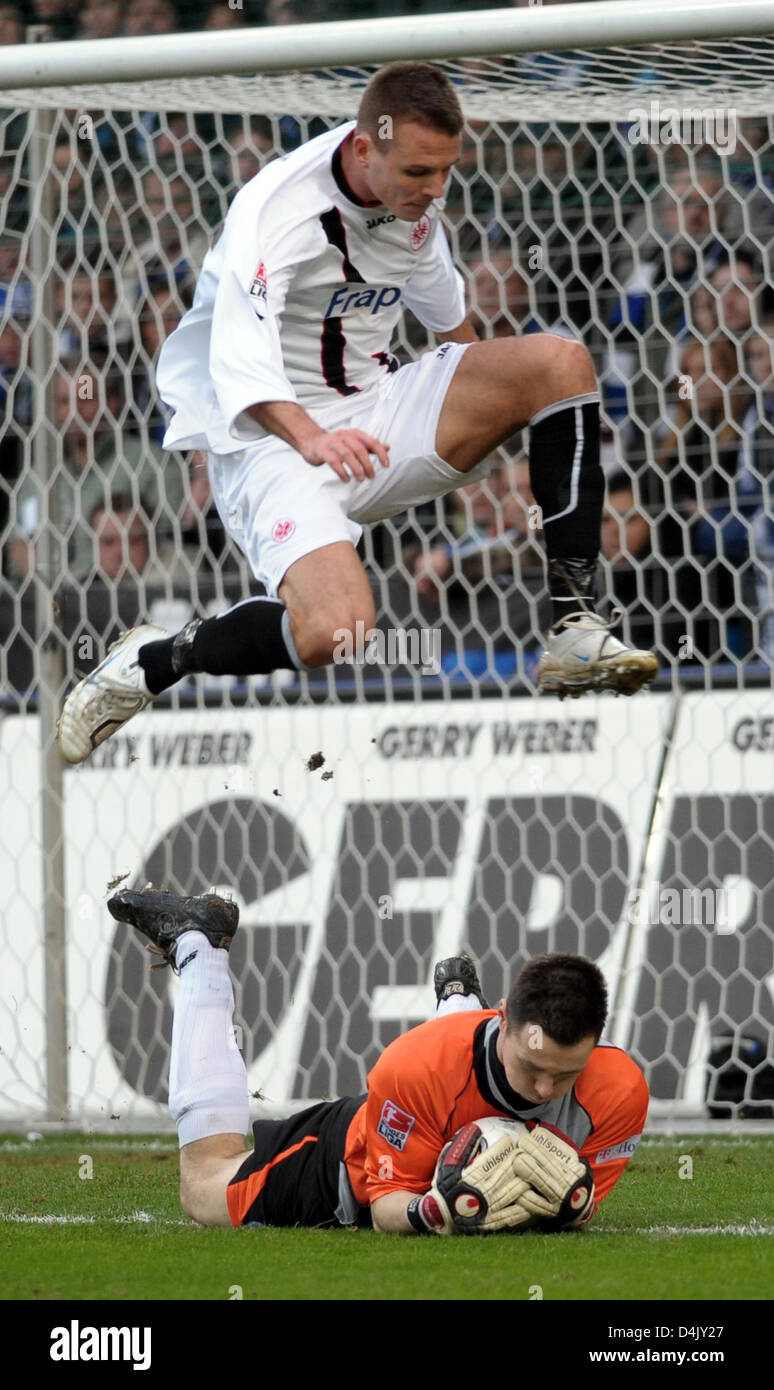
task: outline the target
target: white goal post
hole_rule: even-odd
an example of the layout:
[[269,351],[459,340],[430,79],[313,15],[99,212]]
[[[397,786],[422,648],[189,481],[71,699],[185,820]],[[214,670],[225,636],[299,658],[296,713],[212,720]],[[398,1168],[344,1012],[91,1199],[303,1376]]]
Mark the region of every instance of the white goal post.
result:
[[[768,461],[774,478],[774,0],[606,0],[579,4],[177,36],[0,47],[0,392],[5,413],[0,445],[0,807],[0,1122],[163,1125],[173,983],[106,914],[109,884],[160,882],[185,893],[223,887],[240,901],[244,927],[233,950],[239,1036],[254,1093],[275,1110],[359,1089],[381,1046],[432,1008],[432,961],[468,946],[480,961],[485,992],[497,1001],[522,961],[541,951],[577,950],[600,962],[611,989],[610,1037],[641,1061],[653,1090],[653,1115],[671,1122],[732,1118],[747,1127],[774,1118],[774,695],[774,543]],[[189,303],[198,267],[240,182],[264,163],[350,116],[374,67],[401,57],[439,61],[456,85],[466,117],[462,158],[450,181],[444,219],[481,333],[555,331],[583,338],[600,373],[607,500],[602,574],[608,596],[624,604],[627,635],[658,648],[663,670],[656,692],[632,701],[537,699],[534,678],[546,601],[523,452],[500,449],[490,482],[471,495],[376,527],[363,542],[389,665],[356,665],[290,680],[189,681],[76,770],[63,769],[54,745],[55,716],[76,670],[90,670],[118,629],[146,615],[177,627],[191,615],[220,611],[252,591],[246,566],[209,511],[204,460],[160,454],[163,412],[152,382],[157,346]],[[427,347],[427,333],[407,317],[394,348],[405,361]],[[439,635],[431,666],[408,643],[419,631]],[[432,555],[446,582],[425,584]]]

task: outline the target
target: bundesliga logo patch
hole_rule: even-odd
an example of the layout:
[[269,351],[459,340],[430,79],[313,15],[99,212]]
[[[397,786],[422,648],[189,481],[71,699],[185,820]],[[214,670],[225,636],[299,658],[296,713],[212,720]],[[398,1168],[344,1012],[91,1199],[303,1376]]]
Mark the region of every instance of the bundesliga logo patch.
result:
[[404,1149],[411,1130],[415,1122],[415,1117],[402,1110],[391,1100],[386,1100],[383,1106],[377,1128],[378,1134],[385,1139],[387,1143],[401,1151]]
[[249,292],[254,304],[255,310],[259,317],[263,317],[258,308],[265,308],[267,303],[267,279],[265,266],[262,260],[258,267]]

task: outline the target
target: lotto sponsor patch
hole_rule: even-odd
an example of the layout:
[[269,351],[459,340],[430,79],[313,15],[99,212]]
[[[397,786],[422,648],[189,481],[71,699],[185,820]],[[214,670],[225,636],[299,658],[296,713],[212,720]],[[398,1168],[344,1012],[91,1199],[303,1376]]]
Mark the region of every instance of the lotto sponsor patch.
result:
[[399,1150],[403,1150],[415,1121],[415,1117],[404,1111],[390,1100],[386,1100],[383,1105],[377,1128],[378,1134],[385,1139],[387,1143]]

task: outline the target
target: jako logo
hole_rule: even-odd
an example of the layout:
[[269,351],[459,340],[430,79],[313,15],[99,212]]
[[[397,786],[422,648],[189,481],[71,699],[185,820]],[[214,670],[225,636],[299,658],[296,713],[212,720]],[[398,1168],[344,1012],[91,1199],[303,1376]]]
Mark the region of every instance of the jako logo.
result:
[[371,314],[375,314],[381,309],[389,308],[401,298],[402,291],[398,287],[389,286],[378,289],[353,290],[348,285],[334,292],[323,318],[339,317],[356,310],[369,310]]
[[389,224],[396,221],[395,215],[384,215],[371,218],[366,221],[366,229],[371,230],[376,228],[379,226]]
[[147,1370],[151,1364],[151,1327],[105,1327],[81,1326],[77,1320],[71,1320],[69,1327],[59,1326],[52,1328],[50,1358],[55,1361],[132,1361],[134,1370]]

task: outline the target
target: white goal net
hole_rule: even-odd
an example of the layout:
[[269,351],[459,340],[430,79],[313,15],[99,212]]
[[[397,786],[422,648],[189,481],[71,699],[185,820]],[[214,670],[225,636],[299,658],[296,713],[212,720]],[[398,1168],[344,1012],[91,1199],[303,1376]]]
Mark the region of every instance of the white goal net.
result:
[[[165,412],[153,382],[157,349],[190,304],[200,264],[238,187],[266,163],[352,115],[374,65],[357,61],[358,26],[340,26],[337,64],[240,75],[162,76],[95,83],[96,60],[64,82],[15,81],[0,59],[0,373],[0,659],[2,666],[0,737],[0,1119],[160,1124],[164,1120],[173,982],[107,914],[109,885],[152,881],[189,894],[223,887],[240,901],[244,927],[232,951],[239,1032],[254,1094],[273,1107],[359,1090],[382,1045],[432,1010],[432,962],[467,946],[479,960],[485,992],[496,1004],[524,960],[542,951],[579,950],[604,967],[613,1005],[609,1035],[643,1064],[658,1114],[770,1119],[774,1114],[774,705],[774,525],[769,484],[774,472],[774,4],[734,5],[708,4],[718,31],[670,39],[666,4],[646,44],[609,43],[602,6],[582,6],[586,38],[571,49],[477,51],[436,56],[455,81],[467,119],[462,157],[449,182],[444,219],[480,335],[553,331],[584,340],[601,377],[606,498],[600,587],[623,608],[626,637],[660,654],[657,689],[629,703],[602,697],[564,705],[535,695],[535,671],[546,613],[540,537],[534,531],[525,435],[497,452],[489,481],[370,530],[362,543],[383,637],[376,661],[302,675],[189,680],[76,770],[62,769],[52,744],[53,717],[76,674],[92,669],[120,629],[144,618],[178,629],[190,617],[219,612],[258,589],[210,503],[205,457],[162,453]],[[407,314],[393,349],[406,362],[428,347],[427,332]]]

